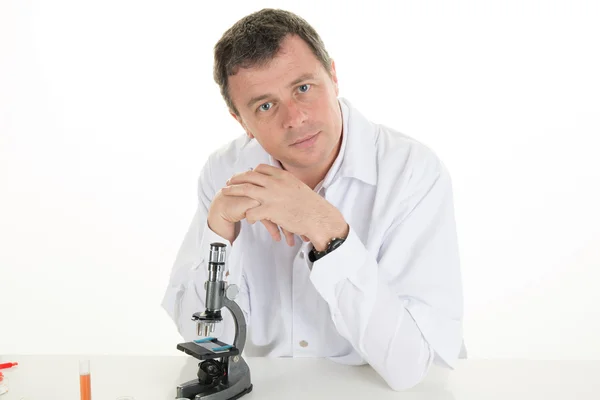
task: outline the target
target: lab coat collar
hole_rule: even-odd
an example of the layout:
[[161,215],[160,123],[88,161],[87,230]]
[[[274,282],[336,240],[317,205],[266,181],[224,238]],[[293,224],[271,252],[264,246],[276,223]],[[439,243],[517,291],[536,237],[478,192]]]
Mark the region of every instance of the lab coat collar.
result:
[[341,148],[339,157],[343,157],[341,163],[339,174],[340,177],[356,178],[370,185],[375,185],[377,181],[376,142],[378,131],[377,126],[364,117],[346,98],[340,98],[339,100],[345,125],[343,130],[344,138],[346,142],[343,154]]

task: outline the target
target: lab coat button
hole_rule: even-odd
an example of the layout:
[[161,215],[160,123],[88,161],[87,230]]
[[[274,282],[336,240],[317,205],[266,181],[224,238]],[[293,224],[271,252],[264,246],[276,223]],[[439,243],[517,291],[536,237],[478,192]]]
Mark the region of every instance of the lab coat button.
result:
[[299,345],[304,348],[308,346],[308,342],[307,342],[304,340],[303,340],[299,342]]

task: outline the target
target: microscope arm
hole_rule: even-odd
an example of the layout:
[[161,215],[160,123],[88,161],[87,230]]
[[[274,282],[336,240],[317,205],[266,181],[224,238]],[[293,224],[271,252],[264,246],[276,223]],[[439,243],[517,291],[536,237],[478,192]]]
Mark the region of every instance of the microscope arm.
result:
[[235,334],[233,346],[239,350],[241,356],[246,340],[246,326],[245,317],[242,310],[238,304],[234,301],[229,299],[227,296],[223,296],[223,306],[228,309],[231,313],[233,317],[234,323]]

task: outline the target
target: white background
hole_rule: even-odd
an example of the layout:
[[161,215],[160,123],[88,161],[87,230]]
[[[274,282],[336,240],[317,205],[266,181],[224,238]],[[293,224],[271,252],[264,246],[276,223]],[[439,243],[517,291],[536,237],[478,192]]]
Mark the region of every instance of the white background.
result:
[[598,2],[566,1],[357,2],[285,1],[48,1],[0,0],[0,353],[80,353],[175,354],[180,337],[160,304],[175,256],[195,209],[197,176],[209,153],[244,132],[229,114],[212,78],[213,46],[225,30],[242,16],[265,7],[281,7],[298,13],[316,28],[336,62],[341,93],[370,119],[393,127],[431,146],[447,165],[453,178],[465,293],[465,338],[471,358],[600,359],[600,137],[600,9]]

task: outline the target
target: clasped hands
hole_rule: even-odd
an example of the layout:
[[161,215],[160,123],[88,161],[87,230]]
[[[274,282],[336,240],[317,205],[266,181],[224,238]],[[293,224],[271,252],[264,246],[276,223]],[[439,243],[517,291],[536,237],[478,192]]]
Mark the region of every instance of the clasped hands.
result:
[[[216,195],[209,212],[209,226],[216,232],[229,239],[233,243],[239,231],[230,224],[235,224],[245,218],[250,225],[260,221],[276,241],[281,241],[281,229],[288,245],[294,246],[294,233],[306,241],[310,241],[317,251],[324,250],[332,237],[347,237],[349,227],[340,211],[334,206],[289,172],[266,164],[260,164],[255,169],[233,175]],[[222,233],[215,230],[220,226]]]

